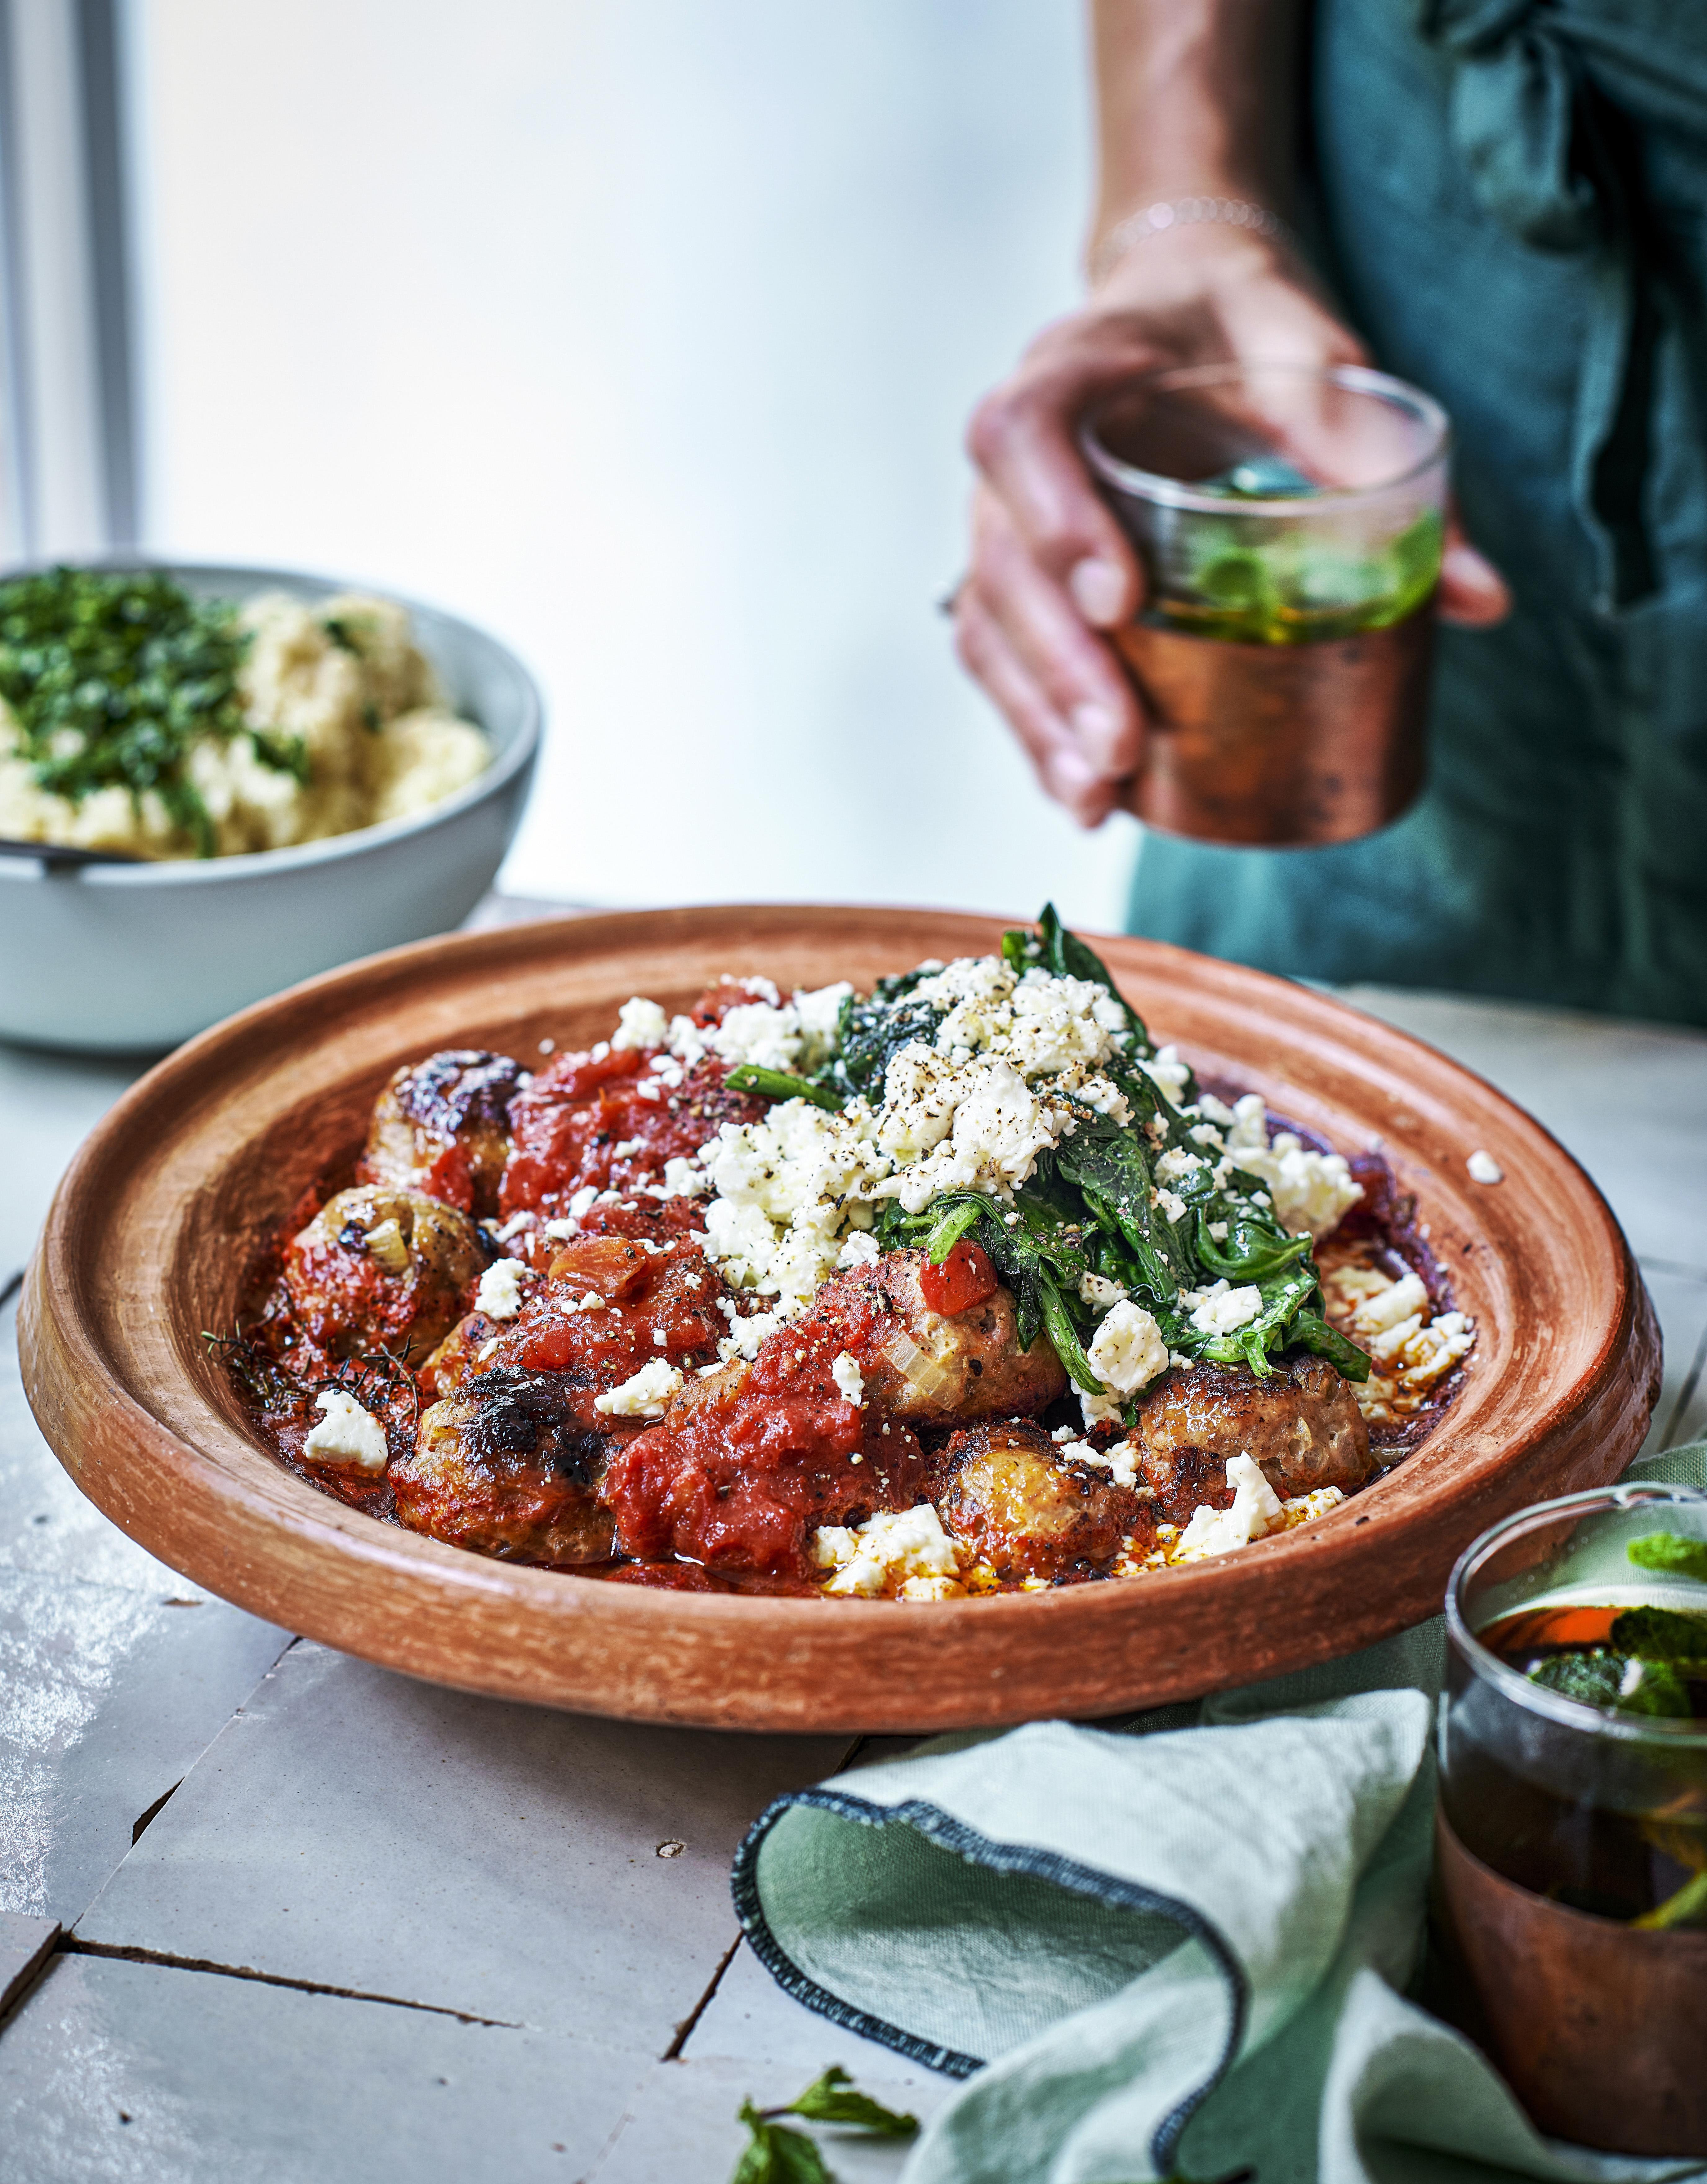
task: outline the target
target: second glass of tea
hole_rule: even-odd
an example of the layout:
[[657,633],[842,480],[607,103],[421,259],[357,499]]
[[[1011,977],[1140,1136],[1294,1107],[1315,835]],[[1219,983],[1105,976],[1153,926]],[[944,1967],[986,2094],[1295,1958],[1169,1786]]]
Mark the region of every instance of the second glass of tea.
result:
[[1541,2129],[1598,2149],[1654,2155],[1707,2155],[1707,1497],[1679,1486],[1632,1482],[1536,1506],[1497,1524],[1460,1558],[1448,1596],[1448,1684],[1443,1704],[1436,1912],[1454,2012],[1489,2050]]
[[1147,595],[1137,620],[1113,633],[1144,704],[1150,732],[1125,802],[1148,825],[1216,843],[1294,847],[1350,840],[1387,826],[1414,803],[1425,779],[1425,733],[1449,451],[1448,420],[1429,396],[1366,367],[1215,364],[1170,369],[1131,382],[1089,413],[1080,431],[1086,459],[1142,559]]

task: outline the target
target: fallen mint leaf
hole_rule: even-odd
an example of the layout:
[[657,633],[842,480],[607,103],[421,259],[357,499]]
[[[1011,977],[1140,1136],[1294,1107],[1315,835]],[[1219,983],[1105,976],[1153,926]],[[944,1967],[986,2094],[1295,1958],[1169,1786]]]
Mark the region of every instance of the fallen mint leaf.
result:
[[790,2105],[789,2112],[815,2122],[840,2125],[887,2137],[904,2137],[915,2134],[919,2127],[915,2115],[895,2112],[854,2088],[847,2071],[832,2065]]
[[748,2125],[751,2136],[731,2176],[731,2184],[837,2184],[815,2142],[804,2134],[787,2129],[759,2111],[749,2099],[742,2103],[739,2119]]

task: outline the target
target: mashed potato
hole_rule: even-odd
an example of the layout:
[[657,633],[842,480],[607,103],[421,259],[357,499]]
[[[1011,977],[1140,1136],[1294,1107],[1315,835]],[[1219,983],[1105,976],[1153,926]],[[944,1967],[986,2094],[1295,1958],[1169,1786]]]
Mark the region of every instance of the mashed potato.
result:
[[[481,730],[448,710],[431,665],[413,641],[406,610],[382,599],[346,593],[311,605],[276,592],[248,600],[238,618],[250,638],[237,680],[247,733],[204,735],[192,744],[183,771],[211,821],[214,855],[225,855],[288,847],[420,813],[464,788],[489,765],[492,752]],[[169,859],[197,855],[197,844],[155,791],[98,786],[76,800],[41,788],[14,716],[0,702],[0,836]],[[264,757],[256,737],[276,749],[281,739],[300,738],[304,763],[297,771]]]

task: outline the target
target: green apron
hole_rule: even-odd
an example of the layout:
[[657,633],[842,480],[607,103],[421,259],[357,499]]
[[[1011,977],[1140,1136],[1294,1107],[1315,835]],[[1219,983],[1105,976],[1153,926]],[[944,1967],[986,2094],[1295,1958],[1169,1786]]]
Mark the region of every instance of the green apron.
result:
[[1512,582],[1516,611],[1497,630],[1441,632],[1428,789],[1409,816],[1374,838],[1323,850],[1243,851],[1147,835],[1131,898],[1131,929],[1287,974],[1483,992],[1659,1019],[1707,1024],[1707,6],[1682,0],[1317,0],[1313,50],[1313,160],[1331,277],[1380,364],[1440,398],[1455,424],[1455,486],[1467,530]]

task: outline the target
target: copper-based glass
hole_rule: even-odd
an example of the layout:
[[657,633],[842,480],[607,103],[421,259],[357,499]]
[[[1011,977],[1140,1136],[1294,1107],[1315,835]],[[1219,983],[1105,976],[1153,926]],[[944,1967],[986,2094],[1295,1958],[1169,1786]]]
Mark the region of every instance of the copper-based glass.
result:
[[1460,1561],[1448,1595],[1448,1686],[1442,1708],[1438,1897],[1445,1943],[1470,2014],[1537,2124],[1560,2136],[1617,2152],[1707,2153],[1707,1496],[1665,1485],[1631,1485],[1576,1495],[1521,1513],[1482,1536]]
[[1441,563],[1449,428],[1439,405],[1401,382],[1362,367],[1209,365],[1172,369],[1136,381],[1090,413],[1081,432],[1086,457],[1143,560],[1147,595],[1138,619],[1115,636],[1143,700],[1151,730],[1127,802],[1148,823],[1201,839],[1278,846],[1351,839],[1391,822],[1413,802],[1424,780],[1424,718],[1432,652],[1432,603]]

